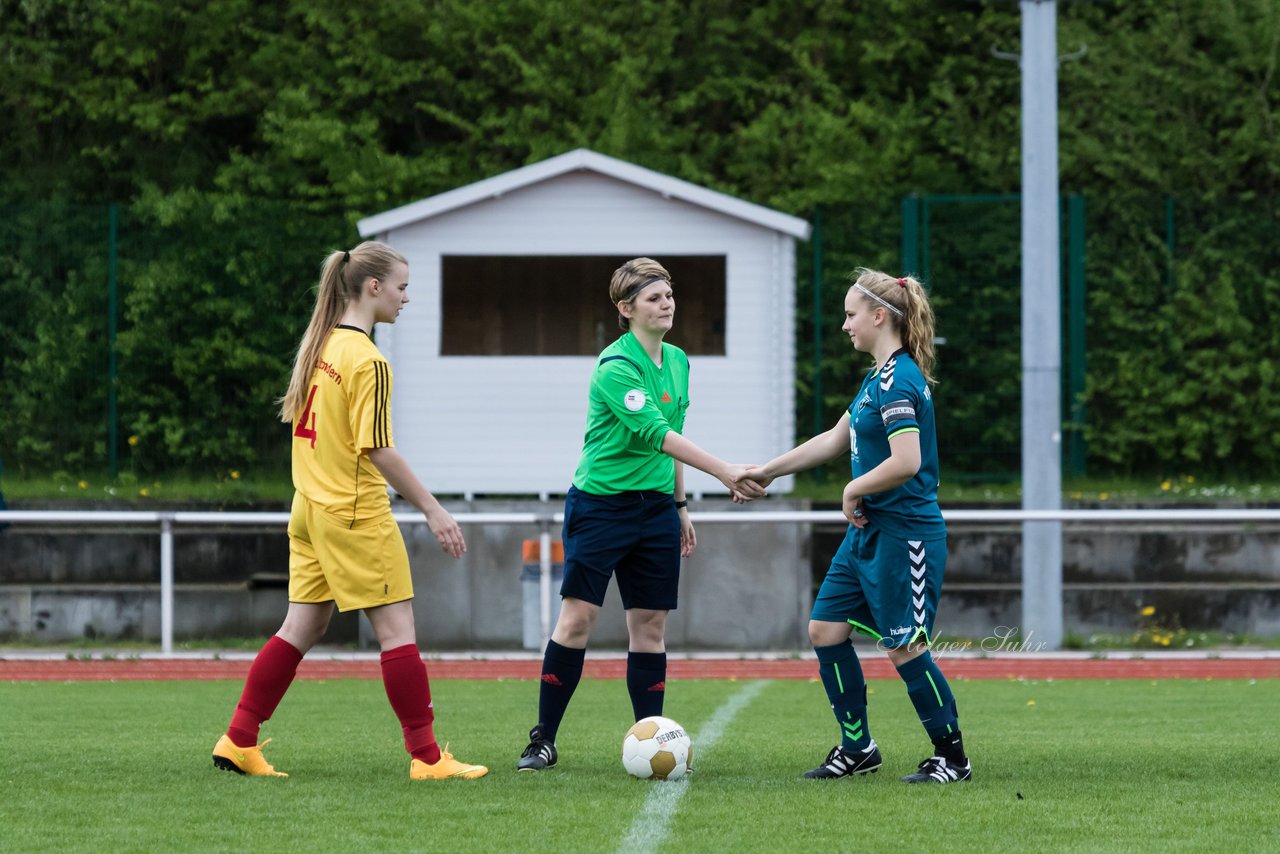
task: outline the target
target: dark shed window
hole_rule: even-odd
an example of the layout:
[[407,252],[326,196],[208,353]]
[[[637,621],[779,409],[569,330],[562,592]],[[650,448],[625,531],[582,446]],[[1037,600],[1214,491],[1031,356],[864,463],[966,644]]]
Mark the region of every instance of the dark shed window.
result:
[[[620,334],[607,293],[612,272],[633,256],[442,256],[442,356],[595,355]],[[693,355],[725,355],[726,288],[726,256],[652,256],[671,273],[677,309],[674,328],[665,339]]]

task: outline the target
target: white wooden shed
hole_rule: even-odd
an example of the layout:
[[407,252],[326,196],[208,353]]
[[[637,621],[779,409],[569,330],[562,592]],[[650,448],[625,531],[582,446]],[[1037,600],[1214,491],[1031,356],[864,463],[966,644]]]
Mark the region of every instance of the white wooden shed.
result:
[[[794,348],[795,241],[810,236],[806,221],[585,149],[580,149],[360,220],[360,234],[389,243],[410,260],[410,302],[396,324],[377,327],[376,339],[394,370],[393,423],[396,444],[431,491],[442,494],[486,495],[563,494],[570,484],[583,438],[588,380],[600,349],[620,334],[607,293],[610,273],[626,259],[648,255],[672,272],[677,308],[674,330],[665,339],[690,353],[690,400],[685,435],[711,452],[733,462],[762,462],[791,447],[794,437]],[[687,471],[686,489],[693,494],[725,493],[718,481],[697,471]],[[774,492],[790,491],[790,478],[773,485]]]

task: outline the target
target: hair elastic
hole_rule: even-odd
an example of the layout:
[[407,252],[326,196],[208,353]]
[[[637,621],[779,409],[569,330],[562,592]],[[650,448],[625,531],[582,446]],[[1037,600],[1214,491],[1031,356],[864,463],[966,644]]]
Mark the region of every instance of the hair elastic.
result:
[[635,298],[639,293],[652,284],[663,282],[669,282],[666,278],[659,276],[643,282],[634,287],[619,301],[628,302]]
[[903,311],[860,285],[855,283],[853,287],[901,318],[904,317]]
[[897,284],[901,287],[905,288],[906,286],[906,282],[904,278],[898,278],[897,280]]
[[343,263],[349,263],[351,257],[349,251],[344,251],[343,258]]

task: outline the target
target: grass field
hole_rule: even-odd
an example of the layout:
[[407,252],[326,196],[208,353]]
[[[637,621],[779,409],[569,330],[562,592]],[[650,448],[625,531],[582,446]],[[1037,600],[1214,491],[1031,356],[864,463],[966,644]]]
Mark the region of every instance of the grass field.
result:
[[[276,505],[278,510],[287,510],[294,488],[288,471],[230,469],[206,474],[178,473],[139,477],[126,470],[113,481],[102,473],[13,473],[0,477],[0,494],[19,507],[31,502],[86,509],[113,507],[144,510],[193,503],[231,508]],[[1222,479],[1198,478],[1191,475],[1154,476],[1065,478],[1062,497],[1065,507],[1104,508],[1139,504],[1161,506],[1221,504],[1232,505],[1280,502],[1280,482],[1272,480]],[[988,482],[951,477],[944,473],[938,496],[944,510],[950,505],[1021,504],[1021,487],[1017,479]],[[836,466],[799,474],[789,498],[805,498],[822,504],[839,505],[847,478]],[[459,496],[440,496],[447,501]]]
[[630,713],[624,685],[618,681],[584,681],[560,732],[560,766],[536,776],[513,772],[535,709],[536,683],[529,681],[439,681],[434,684],[438,733],[464,761],[488,764],[492,773],[481,780],[410,784],[397,726],[378,681],[298,681],[265,731],[268,758],[290,779],[246,778],[214,770],[208,755],[240,692],[231,682],[0,683],[0,849],[16,851],[315,850],[599,851],[677,849],[693,851],[835,850],[1054,851],[1212,850],[1271,851],[1279,849],[1274,711],[1280,704],[1280,681],[958,681],[954,684],[975,772],[973,784],[912,788],[897,780],[929,752],[905,692],[897,682],[871,682],[872,728],[887,761],[879,775],[823,783],[799,779],[835,743],[835,727],[820,686],[807,681],[673,683],[665,712],[685,725],[696,741],[696,772],[687,783],[633,781],[622,771],[618,754]]

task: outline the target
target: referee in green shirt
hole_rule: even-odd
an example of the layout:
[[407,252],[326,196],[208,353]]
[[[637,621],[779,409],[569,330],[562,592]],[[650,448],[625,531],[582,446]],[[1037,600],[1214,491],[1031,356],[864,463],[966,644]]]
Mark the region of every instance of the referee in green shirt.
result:
[[675,305],[670,275],[662,265],[646,257],[630,260],[613,273],[609,291],[623,334],[602,352],[591,379],[583,450],[566,501],[564,520],[565,569],[560,616],[545,652],[540,682],[539,720],[517,765],[520,771],[538,771],[557,764],[556,733],[582,673],[586,645],[612,576],[616,576],[626,615],[629,638],[627,682],[635,719],[662,714],[666,671],[665,628],[668,612],[676,607],[680,561],[692,553],[697,542],[686,506],[682,467],[687,463],[721,480],[738,503],[765,494],[761,486],[744,478],[746,467],[727,464],[681,436],[689,402],[689,362],[683,350],[662,341],[673,325]]

